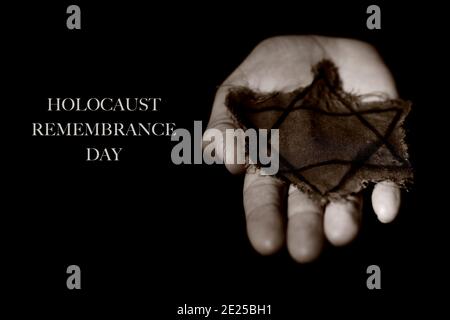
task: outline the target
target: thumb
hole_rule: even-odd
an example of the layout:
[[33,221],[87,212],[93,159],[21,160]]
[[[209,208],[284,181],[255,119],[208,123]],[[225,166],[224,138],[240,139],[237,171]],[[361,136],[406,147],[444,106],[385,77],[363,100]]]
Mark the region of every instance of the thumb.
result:
[[[209,122],[206,130],[203,136],[203,149],[207,148],[215,151],[217,159],[224,163],[229,172],[233,174],[241,174],[246,171],[245,154],[245,142],[240,139],[235,139],[233,135],[227,135],[227,131],[230,133],[234,132],[238,128],[230,112],[225,104],[226,96],[228,93],[228,87],[221,86],[218,90],[216,94]],[[221,136],[221,139],[211,138]],[[244,162],[241,161],[243,156]]]

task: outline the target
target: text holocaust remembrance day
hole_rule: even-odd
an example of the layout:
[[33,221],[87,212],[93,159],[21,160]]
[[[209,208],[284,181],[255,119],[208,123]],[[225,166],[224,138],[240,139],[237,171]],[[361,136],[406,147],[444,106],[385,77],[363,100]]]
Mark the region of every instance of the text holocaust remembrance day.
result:
[[[32,122],[32,136],[103,137],[147,136],[171,136],[175,128],[175,123],[169,122],[132,122],[128,123],[122,122]],[[48,98],[48,112],[158,112],[163,98],[155,97],[98,98],[92,97],[87,99],[77,98],[56,98]],[[119,161],[119,156],[123,148],[119,147],[98,148],[96,147],[86,147],[86,161]]]

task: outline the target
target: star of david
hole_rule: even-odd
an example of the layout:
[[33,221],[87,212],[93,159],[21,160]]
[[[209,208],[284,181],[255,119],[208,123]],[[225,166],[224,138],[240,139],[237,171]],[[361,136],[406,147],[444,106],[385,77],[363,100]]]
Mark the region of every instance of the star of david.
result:
[[[363,180],[390,178],[388,173],[394,174],[398,172],[405,177],[410,174],[408,170],[401,172],[410,167],[404,142],[401,122],[409,111],[409,104],[399,100],[388,100],[381,102],[364,102],[352,95],[342,91],[339,76],[328,71],[318,72],[310,85],[290,93],[279,92],[268,95],[259,95],[248,90],[240,92],[238,96],[228,98],[228,107],[246,128],[279,129],[280,140],[279,147],[280,169],[278,175],[295,184],[301,184],[311,191],[323,195],[339,191],[352,183],[358,184]],[[351,192],[351,188],[345,191]]]

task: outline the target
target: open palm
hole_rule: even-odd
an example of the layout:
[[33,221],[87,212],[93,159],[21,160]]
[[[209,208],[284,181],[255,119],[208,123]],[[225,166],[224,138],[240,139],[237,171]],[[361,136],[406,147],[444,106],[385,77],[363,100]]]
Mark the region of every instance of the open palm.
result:
[[[368,95],[369,99],[397,98],[395,84],[389,71],[374,48],[367,44],[356,40],[320,37],[316,36],[288,36],[267,39],[258,45],[236,70],[230,75],[217,92],[213,107],[208,129],[214,128],[223,131],[237,127],[225,105],[225,99],[230,87],[244,86],[254,91],[264,93],[276,91],[290,92],[300,87],[307,87],[313,81],[312,66],[324,59],[330,59],[338,68],[345,91],[363,95],[377,93],[377,95]],[[334,245],[339,246],[347,244],[357,235],[362,212],[362,195],[351,195],[344,199],[331,201],[324,206],[314,201],[296,187],[271,176],[265,176],[253,171],[248,171],[246,165],[231,164],[225,162],[227,169],[234,174],[246,173],[243,193],[248,235],[253,247],[262,254],[267,255],[276,252],[286,243],[291,256],[298,262],[308,262],[314,260],[320,254],[325,238]],[[398,213],[400,202],[400,190],[395,184],[385,181],[375,185],[372,194],[372,206],[380,221],[386,223],[392,221]],[[226,144],[215,148],[223,148],[224,154],[234,146]],[[284,223],[287,214],[287,230]]]

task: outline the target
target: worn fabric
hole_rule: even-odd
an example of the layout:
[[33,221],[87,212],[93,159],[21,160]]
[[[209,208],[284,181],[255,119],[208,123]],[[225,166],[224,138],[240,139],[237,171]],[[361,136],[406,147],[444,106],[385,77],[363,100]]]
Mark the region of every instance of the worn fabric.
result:
[[294,184],[317,200],[328,200],[334,197],[339,197],[358,192],[370,182],[390,180],[403,187],[412,180],[412,169],[408,159],[407,146],[404,141],[405,135],[402,124],[410,109],[410,103],[399,99],[386,99],[382,101],[362,102],[362,97],[344,92],[337,68],[330,60],[324,60],[313,67],[314,80],[309,86],[299,88],[291,92],[257,93],[245,87],[235,87],[229,90],[225,103],[241,128],[279,129],[279,143],[280,165],[278,176]]

